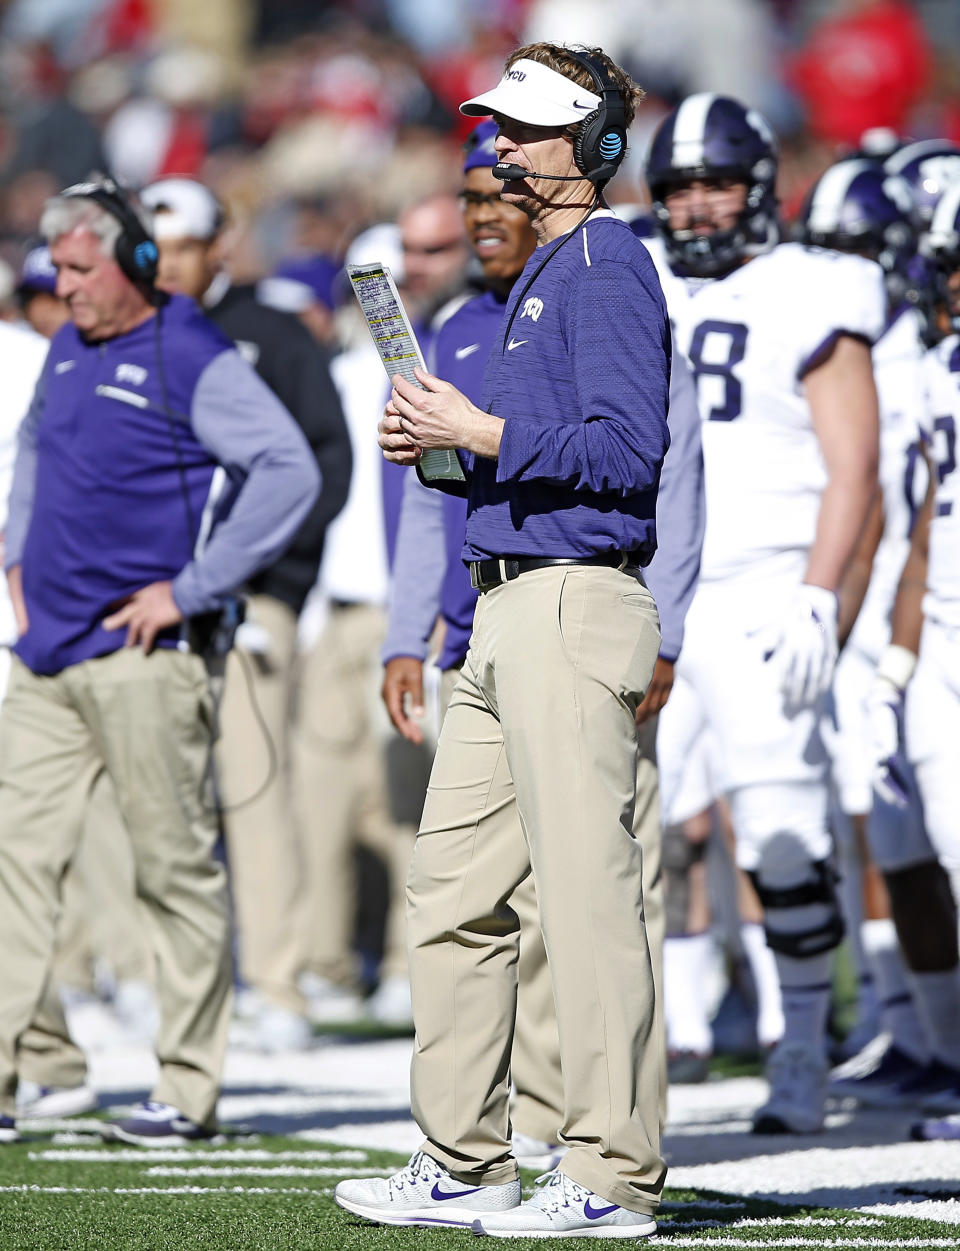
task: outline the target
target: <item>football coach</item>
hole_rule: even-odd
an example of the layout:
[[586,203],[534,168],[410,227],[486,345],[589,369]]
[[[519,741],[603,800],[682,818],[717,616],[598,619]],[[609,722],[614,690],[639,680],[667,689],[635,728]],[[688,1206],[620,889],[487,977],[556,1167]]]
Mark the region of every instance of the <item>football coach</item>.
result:
[[[479,595],[469,652],[443,725],[407,887],[415,1047],[412,1069],[412,1108],[426,1139],[407,1167],[392,1178],[340,1183],[335,1195],[343,1207],[382,1224],[462,1225],[488,1235],[642,1237],[651,1234],[666,1169],[658,1151],[659,1051],[654,1032],[654,987],[643,917],[640,847],[631,834],[637,770],[636,710],[652,675],[660,640],[657,611],[641,572],[655,550],[655,508],[666,434],[671,335],[659,282],[646,250],[603,202],[603,188],[621,162],[640,89],[604,53],[540,43],[514,51],[496,88],[460,106],[470,116],[494,115],[503,198],[528,213],[539,244],[513,288],[487,369],[480,408],[445,381],[421,372],[422,391],[398,377],[379,430],[387,459],[414,466],[425,448],[457,448],[467,477],[468,511],[464,557]],[[534,875],[557,1010],[565,1097],[564,1160],[524,1203],[510,1149],[510,1052],[515,1016],[519,925],[507,899],[529,872]],[[514,795],[523,828],[491,819]]]
[[286,409],[191,300],[155,291],[156,246],[133,203],[112,180],[100,179],[69,188],[47,203],[41,222],[71,319],[54,335],[30,410],[21,426],[7,526],[5,561],[19,633],[0,729],[0,1141],[14,1138],[18,1045],[40,1001],[53,956],[61,879],[76,849],[88,794],[104,769],[111,778],[129,837],[155,965],[160,1021],[157,1043],[159,1074],[151,1099],[113,1127],[113,1136],[144,1145],[172,1145],[210,1136],[216,1126],[216,1105],[230,1009],[231,970],[224,871],[212,855],[218,829],[204,787],[211,750],[211,702],[197,624],[287,546],[317,496],[319,473],[306,441]]

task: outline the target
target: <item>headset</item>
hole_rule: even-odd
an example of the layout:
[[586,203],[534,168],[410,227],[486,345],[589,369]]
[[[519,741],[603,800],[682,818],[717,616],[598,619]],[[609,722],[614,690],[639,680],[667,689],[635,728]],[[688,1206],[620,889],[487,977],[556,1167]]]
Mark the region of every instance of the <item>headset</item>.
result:
[[588,53],[566,50],[567,54],[592,76],[597,93],[601,98],[600,105],[579,122],[572,136],[574,162],[579,172],[577,176],[554,176],[526,169],[515,163],[499,162],[490,171],[501,181],[520,181],[530,177],[553,181],[578,181],[584,177],[598,188],[597,201],[602,188],[615,175],[627,151],[625,106],[621,90],[606,66]]
[[604,184],[613,177],[623,160],[627,149],[626,115],[622,91],[605,64],[587,52],[568,50],[568,55],[590,74],[601,101],[597,108],[587,115],[579,125],[573,139],[573,155],[576,166],[587,179],[595,184]]
[[134,207],[127,192],[113,179],[107,176],[95,175],[88,181],[75,184],[60,192],[58,199],[88,199],[99,205],[121,225],[122,231],[115,244],[114,257],[122,272],[135,284],[153,288],[156,279],[159,255],[156,244]]

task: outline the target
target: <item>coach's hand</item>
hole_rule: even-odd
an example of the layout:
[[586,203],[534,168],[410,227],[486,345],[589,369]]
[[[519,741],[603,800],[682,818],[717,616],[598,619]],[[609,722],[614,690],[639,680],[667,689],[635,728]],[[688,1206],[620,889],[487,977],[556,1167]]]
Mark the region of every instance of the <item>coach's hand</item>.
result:
[[141,644],[146,655],[150,652],[160,631],[183,621],[183,616],[173,597],[170,581],[161,581],[148,585],[133,593],[116,612],[103,620],[103,627],[108,630],[116,630],[126,627],[127,631],[125,646],[132,647]]
[[29,621],[22,586],[22,567],[18,563],[6,571],[7,587],[14,614],[18,639],[26,634],[29,627]]
[[422,450],[401,427],[399,410],[389,401],[385,408],[383,417],[378,426],[378,442],[386,460],[405,466],[413,466],[420,460]]
[[417,658],[400,656],[392,658],[386,663],[381,694],[391,722],[403,737],[416,744],[423,743],[423,733],[417,718],[423,719],[424,711],[423,686],[423,663]]
[[638,727],[658,714],[666,704],[674,683],[674,663],[658,656],[650,684],[636,714],[636,723]]
[[424,389],[420,389],[396,374],[392,379],[393,388],[390,405],[399,415],[399,429],[417,446],[424,449],[464,449],[482,457],[494,459],[498,456],[503,424],[502,419],[481,410],[454,386],[416,367],[415,374]]

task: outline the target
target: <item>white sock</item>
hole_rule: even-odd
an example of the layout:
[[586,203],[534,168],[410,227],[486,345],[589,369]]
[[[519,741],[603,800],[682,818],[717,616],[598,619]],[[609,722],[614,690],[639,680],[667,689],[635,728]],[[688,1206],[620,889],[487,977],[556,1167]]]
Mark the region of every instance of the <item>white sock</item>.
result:
[[825,1045],[825,1033],[831,993],[831,973],[832,951],[800,959],[777,952],[775,956],[782,997],[784,1020],[784,1038],[792,1042],[804,1042],[819,1054],[823,1053]]
[[912,974],[916,992],[915,1000],[917,1009],[928,1035],[932,1054],[942,1062],[960,1070],[960,966],[944,972]]
[[667,937],[664,944],[664,1005],[668,1049],[672,1051],[691,1051],[703,1055],[712,1054],[712,1034],[706,1008],[707,1000],[706,985],[713,956],[713,936],[708,932]]
[[776,960],[774,954],[767,944],[763,924],[755,922],[742,922],[740,928],[741,941],[751,972],[757,998],[757,1021],[756,1028],[759,1045],[765,1048],[775,1045],[784,1033],[784,1021],[780,986]]
[[908,974],[900,949],[893,920],[879,919],[864,922],[862,928],[863,947],[874,971],[875,986],[879,1001],[882,1030],[889,1034],[897,1047],[919,1063],[925,1063],[929,1059],[930,1051],[926,1035],[915,1006]]

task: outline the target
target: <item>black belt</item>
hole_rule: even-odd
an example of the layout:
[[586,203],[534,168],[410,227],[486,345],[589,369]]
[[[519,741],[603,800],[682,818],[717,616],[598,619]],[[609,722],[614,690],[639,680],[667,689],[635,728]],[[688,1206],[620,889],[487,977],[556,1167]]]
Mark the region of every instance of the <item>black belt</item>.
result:
[[611,552],[593,556],[577,558],[549,558],[505,557],[469,562],[469,573],[472,587],[481,593],[514,579],[526,572],[556,566],[598,566],[623,569],[638,562],[635,553]]

